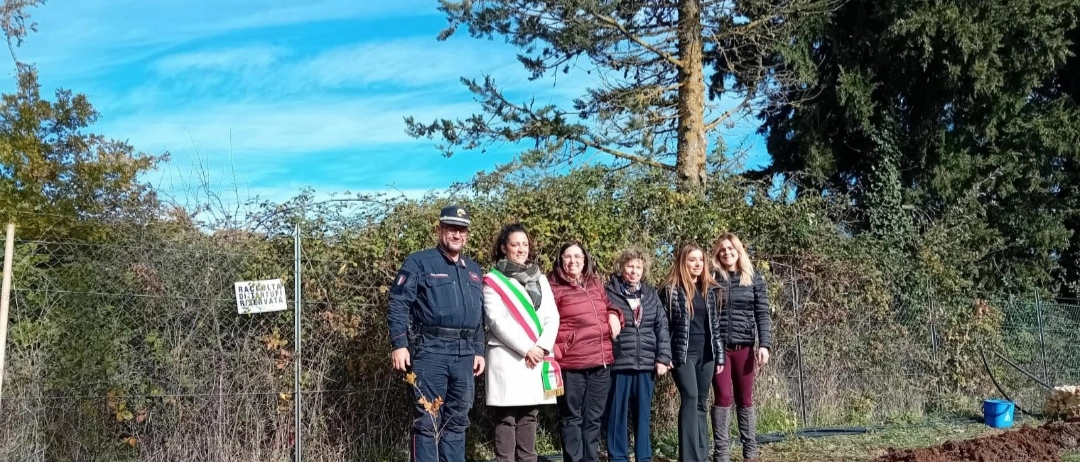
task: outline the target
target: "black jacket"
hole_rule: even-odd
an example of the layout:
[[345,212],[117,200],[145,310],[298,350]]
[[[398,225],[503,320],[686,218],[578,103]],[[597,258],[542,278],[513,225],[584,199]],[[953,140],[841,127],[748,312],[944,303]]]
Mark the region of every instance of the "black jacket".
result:
[[608,297],[613,305],[624,313],[624,325],[615,343],[615,360],[613,371],[653,371],[657,362],[667,364],[671,364],[671,346],[666,313],[655,289],[642,281],[640,285],[639,294],[642,305],[642,317],[639,325],[635,325],[633,312],[626,295],[622,290],[622,284],[617,275],[612,277],[606,288]]
[[[673,365],[678,366],[686,363],[689,342],[690,318],[688,308],[687,296],[681,287],[664,287],[659,292],[660,298],[668,314],[671,339],[671,345]],[[711,350],[718,366],[724,364],[723,343],[721,332],[719,309],[719,303],[722,302],[723,294],[719,285],[708,288],[704,297],[706,301],[706,309],[704,313],[695,309],[695,315],[707,314],[712,334]]]
[[728,345],[746,345],[751,346],[755,344],[755,334],[758,347],[771,348],[772,344],[771,331],[771,318],[766,283],[760,272],[754,273],[752,286],[739,286],[740,273],[728,273],[728,278],[724,279],[722,275],[717,274],[716,279],[725,290],[725,301],[720,318],[720,329],[724,343]]

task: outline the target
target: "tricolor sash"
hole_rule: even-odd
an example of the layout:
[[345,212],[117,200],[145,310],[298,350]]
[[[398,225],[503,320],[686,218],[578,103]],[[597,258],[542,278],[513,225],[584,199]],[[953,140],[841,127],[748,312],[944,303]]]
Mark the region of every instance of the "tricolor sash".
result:
[[[530,298],[519,289],[504,275],[498,269],[492,268],[490,273],[484,277],[485,282],[500,296],[512,317],[533,342],[537,342],[543,330],[539,318]],[[563,395],[564,391],[560,368],[554,358],[553,354],[549,352],[541,365],[541,376],[543,383],[545,399]]]

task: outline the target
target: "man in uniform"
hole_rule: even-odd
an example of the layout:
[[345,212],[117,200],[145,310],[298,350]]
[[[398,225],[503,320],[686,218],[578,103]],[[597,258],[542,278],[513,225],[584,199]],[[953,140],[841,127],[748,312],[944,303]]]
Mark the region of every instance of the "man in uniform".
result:
[[[483,324],[482,273],[478,264],[462,254],[469,232],[470,216],[462,206],[450,206],[442,209],[436,231],[438,242],[436,247],[410,254],[394,280],[390,295],[388,321],[392,348],[391,359],[394,370],[414,372],[417,385],[413,391],[418,415],[412,426],[411,452],[413,462],[465,462],[465,432],[469,424],[468,414],[474,399],[475,376],[481,375],[485,367],[484,356],[485,341]],[[444,403],[434,416],[418,402],[422,397],[430,403],[441,397]]]

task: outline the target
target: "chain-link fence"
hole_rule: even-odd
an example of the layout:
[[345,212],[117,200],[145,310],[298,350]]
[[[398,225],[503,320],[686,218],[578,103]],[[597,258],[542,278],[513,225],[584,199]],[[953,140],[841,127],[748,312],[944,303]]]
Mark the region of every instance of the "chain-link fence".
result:
[[[295,345],[292,305],[288,311],[239,315],[233,293],[235,281],[281,278],[290,297],[295,287],[294,237],[286,233],[209,232],[192,224],[170,223],[145,225],[97,223],[63,236],[16,240],[10,325],[0,413],[0,460],[291,460],[295,442],[294,385]],[[998,393],[983,368],[980,351],[996,351],[1049,385],[1080,382],[1076,343],[1080,330],[1080,306],[1028,296],[1004,300],[976,297],[877,303],[885,294],[856,293],[843,277],[809,278],[798,269],[775,264],[770,270],[775,342],[772,363],[761,371],[756,401],[762,413],[763,430],[925,419],[931,413],[977,412],[977,403]],[[377,264],[343,250],[339,237],[301,234],[302,339],[300,388],[304,460],[400,460],[406,452],[410,408],[407,390],[387,364],[386,293],[398,261]],[[1044,393],[1036,383],[995,356],[989,360],[1003,389],[1029,408],[1038,408]],[[662,383],[657,412],[673,409],[671,384]],[[482,416],[477,417],[470,444],[490,442]]]
[[[236,281],[281,278],[291,294],[295,286],[293,237],[208,232],[183,224],[93,224],[75,233],[87,238],[17,239],[2,406],[0,413],[0,460],[291,460],[295,439],[293,310],[246,315],[238,313],[233,285]],[[382,293],[375,282],[343,277],[356,262],[323,258],[302,258],[303,292],[301,387],[305,460],[374,460],[386,448],[405,448],[405,425],[391,415],[406,393],[385,365],[385,329],[366,317],[377,317]]]
[[773,365],[764,369],[758,386],[763,388],[761,404],[789,418],[776,426],[801,428],[919,421],[931,416],[978,415],[982,399],[1001,397],[1012,399],[1026,411],[1040,413],[1049,387],[1080,382],[1080,305],[1074,300],[1042,300],[1037,296],[1009,298],[975,297],[949,302],[929,297],[916,304],[895,304],[889,312],[877,313],[854,310],[842,318],[808,319],[798,313],[816,301],[799,297],[799,282],[788,280],[781,285],[790,296],[774,298],[775,351]]

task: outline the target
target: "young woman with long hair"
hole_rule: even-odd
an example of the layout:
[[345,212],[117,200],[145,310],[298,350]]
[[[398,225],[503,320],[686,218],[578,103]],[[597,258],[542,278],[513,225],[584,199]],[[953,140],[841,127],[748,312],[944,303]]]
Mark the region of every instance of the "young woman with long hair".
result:
[[708,462],[708,391],[713,378],[724,368],[723,344],[720,335],[720,307],[723,295],[710,270],[710,264],[702,248],[696,244],[683,244],[678,250],[671,269],[660,290],[660,298],[668,311],[672,352],[673,377],[681,398],[678,421],[679,457],[680,462]]
[[766,282],[760,273],[755,270],[742,242],[735,234],[725,233],[716,238],[711,256],[717,272],[716,278],[725,289],[726,296],[719,322],[720,333],[724,344],[723,356],[728,366],[716,375],[714,382],[715,405],[712,411],[714,426],[714,462],[726,462],[730,460],[730,439],[728,431],[732,404],[736,406],[736,415],[743,451],[743,460],[751,461],[760,457],[756,437],[756,413],[752,398],[756,368],[768,364],[771,341],[771,319]]

